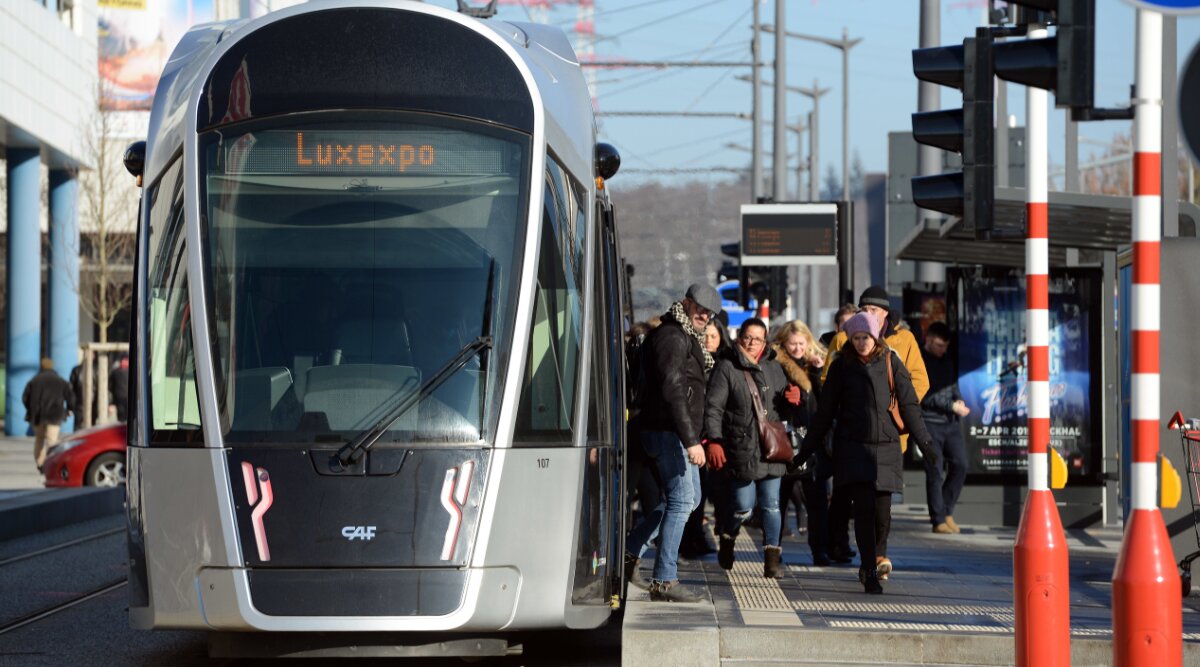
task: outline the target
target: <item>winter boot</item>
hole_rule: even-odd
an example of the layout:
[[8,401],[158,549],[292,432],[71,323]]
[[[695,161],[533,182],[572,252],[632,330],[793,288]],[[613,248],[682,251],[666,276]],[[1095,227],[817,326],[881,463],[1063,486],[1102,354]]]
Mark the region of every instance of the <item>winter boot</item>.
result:
[[722,533],[719,538],[718,561],[721,568],[727,570],[731,570],[735,559],[734,551],[735,537]]
[[626,584],[631,585],[642,590],[649,590],[650,586],[649,582],[644,578],[639,569],[639,565],[640,559],[627,552],[624,555],[624,576]]
[[783,573],[781,558],[781,547],[777,546],[766,546],[764,549],[764,578],[781,578]]
[[863,584],[865,592],[869,594],[881,594],[883,590],[875,569],[868,566],[864,566],[859,568],[859,581]]
[[674,602],[693,603],[705,601],[705,595],[693,589],[683,586],[678,580],[667,582],[653,582],[649,589],[651,601],[662,602]]

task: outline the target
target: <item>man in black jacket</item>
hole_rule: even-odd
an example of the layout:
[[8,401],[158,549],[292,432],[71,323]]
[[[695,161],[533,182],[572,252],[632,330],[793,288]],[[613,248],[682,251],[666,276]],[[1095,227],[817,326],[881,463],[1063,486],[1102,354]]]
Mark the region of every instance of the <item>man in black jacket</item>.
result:
[[[946,355],[951,337],[950,328],[943,322],[934,322],[927,328],[922,355],[929,375],[930,389],[921,402],[922,414],[932,439],[930,451],[923,451],[926,474],[926,492],[933,534],[958,534],[959,529],[952,515],[967,474],[967,460],[959,419],[971,412],[962,399],[957,380],[957,374],[953,361]],[[947,463],[947,474],[944,482],[942,475],[942,459]]]
[[41,371],[30,380],[23,392],[22,401],[26,411],[26,420],[35,428],[34,455],[38,469],[41,470],[45,460],[47,449],[57,441],[61,424],[66,418],[70,409],[74,406],[74,396],[69,383],[55,372],[52,360],[44,357],[41,361]]
[[641,354],[643,382],[636,407],[642,442],[647,458],[653,461],[660,475],[665,496],[657,506],[643,513],[643,518],[628,536],[625,568],[627,578],[636,570],[639,559],[657,532],[661,538],[650,586],[650,598],[656,601],[696,602],[702,599],[700,595],[679,584],[677,572],[678,551],[687,517],[695,508],[699,499],[699,467],[705,465],[705,453],[701,441],[707,370],[713,367],[714,361],[702,344],[707,321],[721,308],[720,296],[712,286],[693,283],[682,300],[674,303],[644,343]]

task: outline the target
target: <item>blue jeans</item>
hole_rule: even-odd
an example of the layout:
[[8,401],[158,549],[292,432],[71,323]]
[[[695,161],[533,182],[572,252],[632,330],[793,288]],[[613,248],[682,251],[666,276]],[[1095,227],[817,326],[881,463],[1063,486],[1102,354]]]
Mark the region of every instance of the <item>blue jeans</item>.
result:
[[[935,526],[945,522],[946,516],[952,515],[966,478],[968,463],[960,424],[956,422],[946,423],[935,423],[927,422],[926,426],[932,438],[931,446],[933,455],[939,460],[937,465],[931,465],[929,453],[924,457],[924,465],[926,472],[926,491],[931,523]],[[941,468],[943,460],[946,464],[947,475],[944,481]]]
[[654,431],[643,431],[641,435],[646,454],[656,464],[664,486],[664,496],[655,507],[644,514],[642,519],[629,534],[626,547],[631,554],[639,555],[645,551],[656,532],[660,533],[661,545],[656,554],[652,580],[660,582],[677,581],[678,551],[687,519],[699,501],[699,468],[688,461],[684,446],[674,432]]
[[763,546],[780,546],[782,522],[779,506],[779,500],[781,481],[779,477],[769,477],[755,481],[744,481],[731,477],[727,481],[729,492],[727,499],[728,510],[721,526],[721,532],[732,537],[736,537],[742,524],[749,518],[756,504],[762,515]]

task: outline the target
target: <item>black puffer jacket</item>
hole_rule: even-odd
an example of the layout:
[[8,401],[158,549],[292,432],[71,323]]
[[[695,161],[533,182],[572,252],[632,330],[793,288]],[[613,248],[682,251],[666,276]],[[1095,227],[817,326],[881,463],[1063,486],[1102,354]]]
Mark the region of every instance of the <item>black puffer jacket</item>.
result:
[[744,371],[750,371],[770,420],[794,420],[795,407],[786,402],[782,395],[788,385],[783,369],[775,360],[773,351],[768,350],[767,356],[756,364],[751,362],[739,351],[718,363],[709,379],[704,416],[704,433],[709,440],[721,443],[725,452],[728,468],[735,478],[743,481],[760,480],[770,476],[781,477],[787,472],[787,463],[766,463],[761,454],[759,428]]
[[932,440],[925,427],[910,374],[891,350],[862,364],[850,342],[833,361],[823,386],[818,413],[805,436],[798,459],[803,460],[815,452],[836,419],[837,425],[833,439],[834,485],[856,482],[874,481],[877,491],[899,492],[903,490],[901,438],[888,410],[890,392],[886,366],[886,355],[892,355],[892,368],[901,414],[914,440],[922,447]]
[[26,409],[26,421],[35,426],[46,424],[57,425],[65,421],[68,412],[74,405],[74,394],[68,382],[52,370],[42,370],[29,381],[24,390],[22,398],[23,404]]
[[662,324],[651,332],[642,347],[642,367],[644,387],[639,398],[637,423],[640,429],[647,431],[674,431],[686,448],[700,442],[704,409],[705,385],[704,360],[699,341],[685,332],[669,313],[663,316]]

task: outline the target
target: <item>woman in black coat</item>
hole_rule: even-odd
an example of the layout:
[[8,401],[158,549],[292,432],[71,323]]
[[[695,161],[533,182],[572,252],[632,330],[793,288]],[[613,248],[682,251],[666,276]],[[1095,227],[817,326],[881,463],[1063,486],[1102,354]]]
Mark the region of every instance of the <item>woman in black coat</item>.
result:
[[726,508],[718,517],[719,541],[718,561],[723,569],[731,569],[734,561],[734,543],[741,526],[757,506],[762,516],[765,577],[776,578],[782,575],[779,499],[780,479],[786,472],[788,464],[768,462],[763,458],[760,446],[759,425],[750,388],[753,383],[770,421],[788,420],[793,408],[782,397],[788,385],[783,371],[766,345],[766,325],[759,319],[749,319],[741,327],[736,343],[736,354],[718,363],[710,375],[706,396],[704,429],[708,442],[708,462],[715,471],[728,467],[725,480],[728,489],[721,504]]
[[890,529],[891,493],[902,491],[902,455],[899,432],[888,410],[891,393],[888,376],[889,360],[902,419],[915,441],[922,447],[931,440],[922,420],[919,403],[908,372],[898,358],[878,336],[876,322],[861,312],[842,325],[849,339],[831,365],[824,384],[818,413],[809,428],[796,460],[800,463],[816,452],[836,419],[832,450],[835,487],[846,487],[853,506],[856,540],[860,554],[859,577],[867,593],[882,593],[879,578],[885,578],[892,566],[886,555],[886,541]]

